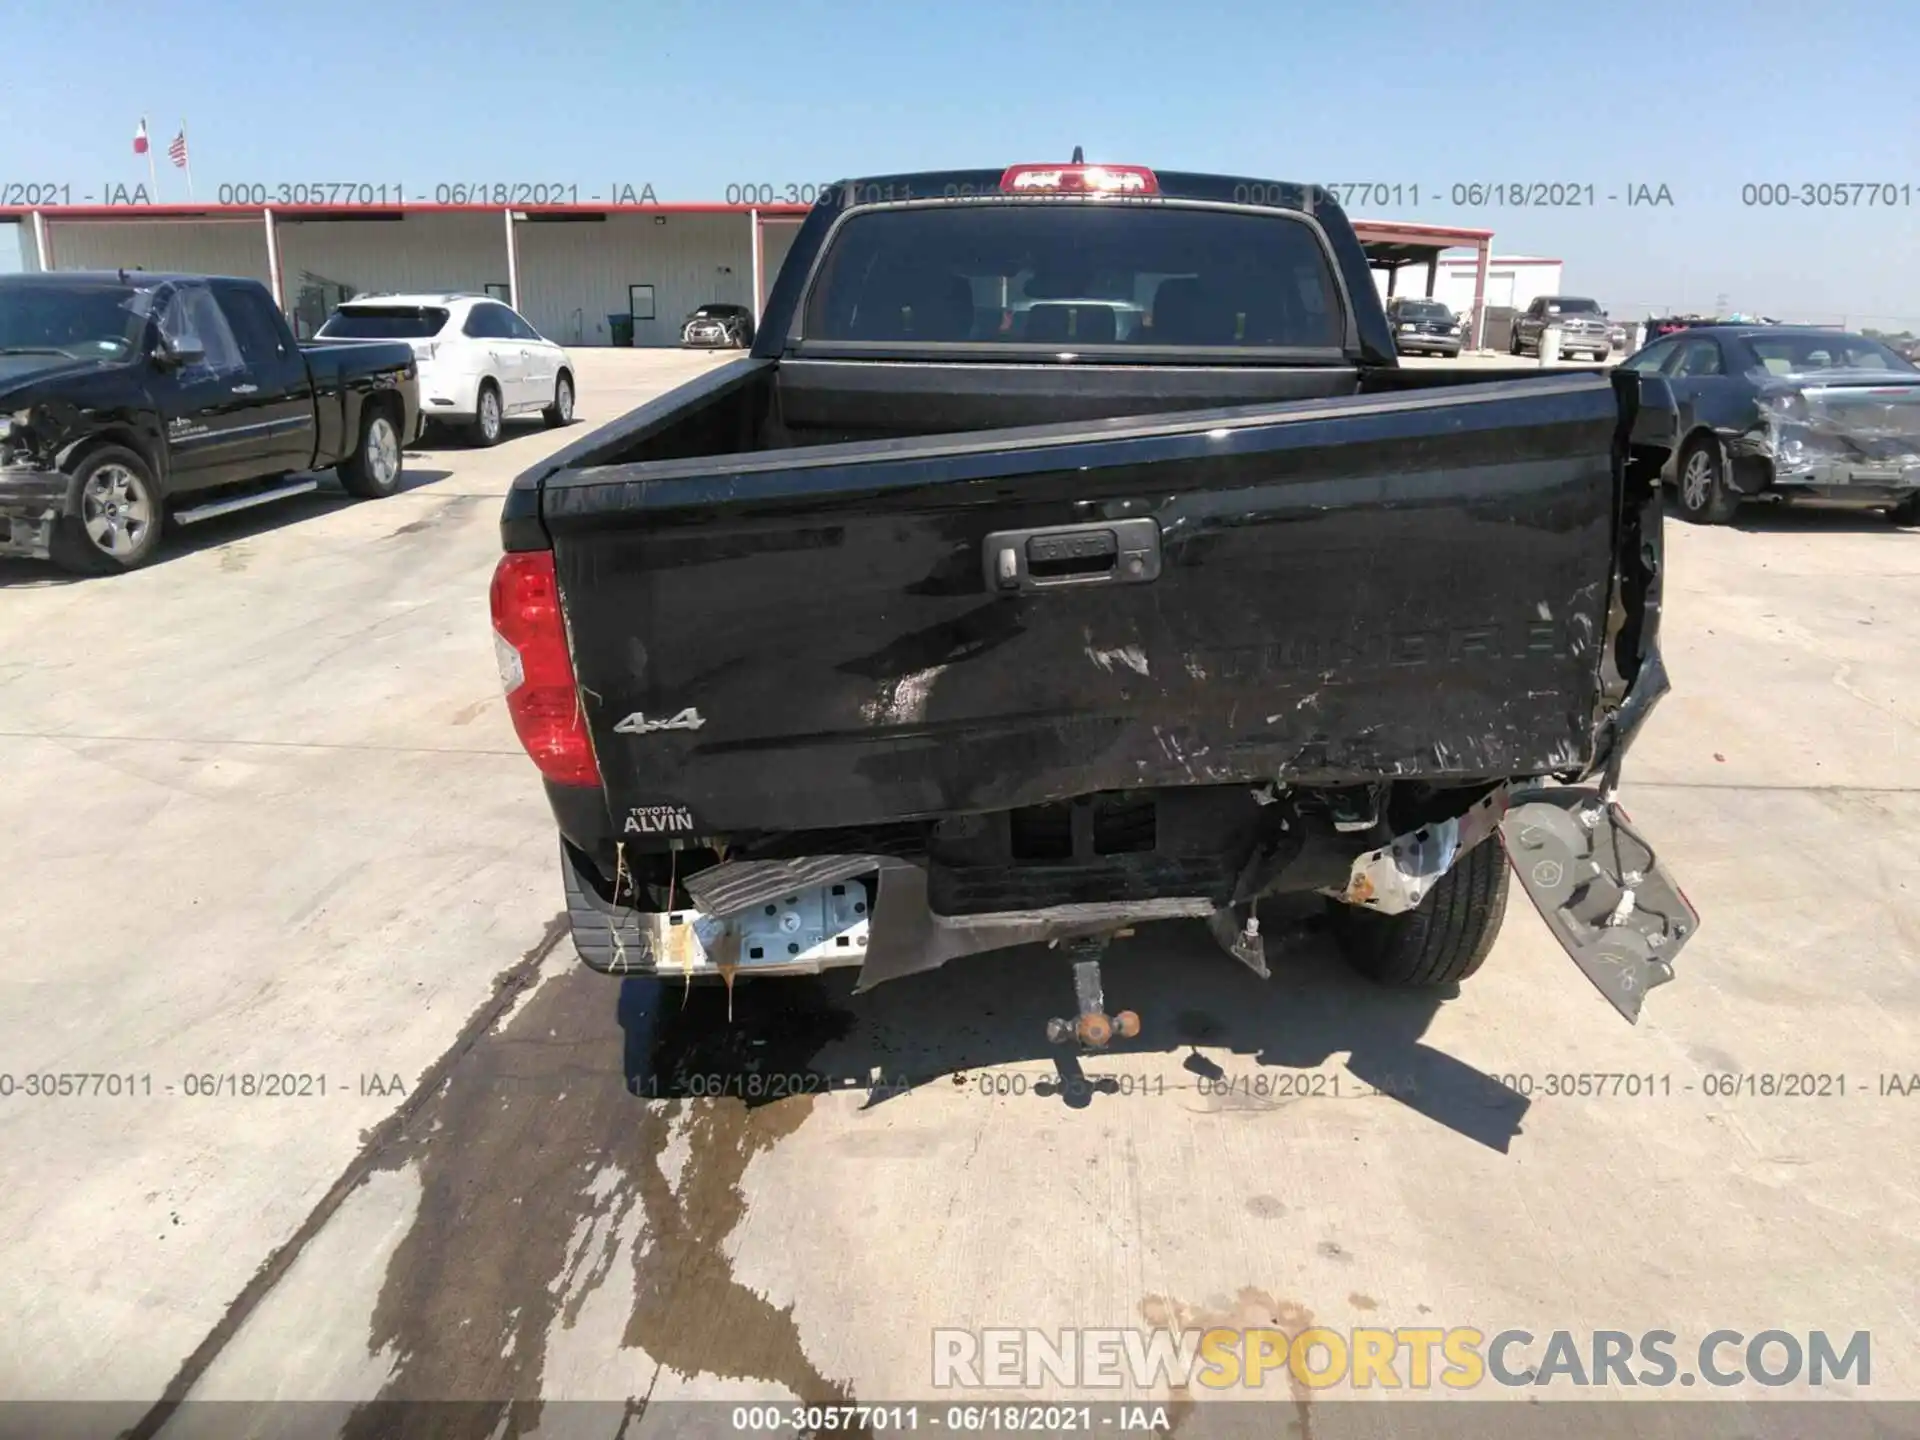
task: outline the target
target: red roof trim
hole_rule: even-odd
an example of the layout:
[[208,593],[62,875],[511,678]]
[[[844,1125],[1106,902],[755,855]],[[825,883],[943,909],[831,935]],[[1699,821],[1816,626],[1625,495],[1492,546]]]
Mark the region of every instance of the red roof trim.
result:
[[1418,239],[1490,240],[1494,234],[1492,230],[1474,229],[1407,222],[1380,221],[1355,218],[1350,223],[1364,241],[1370,234],[1377,239]]
[[0,206],[0,219],[28,220],[37,208],[42,216],[51,220],[259,219],[269,207],[278,218],[468,213],[496,216],[509,209],[525,215],[658,214],[748,214],[757,209],[764,218],[804,217],[812,207],[794,204],[749,205],[714,202],[668,202],[649,204],[596,203],[574,204],[448,204],[410,202],[394,205],[315,204],[275,206],[200,204],[172,204],[108,206]]

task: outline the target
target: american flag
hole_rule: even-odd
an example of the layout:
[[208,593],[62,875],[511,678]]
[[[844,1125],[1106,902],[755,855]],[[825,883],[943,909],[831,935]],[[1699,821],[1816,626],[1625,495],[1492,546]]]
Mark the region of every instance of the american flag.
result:
[[187,143],[184,126],[172,141],[168,152],[172,163],[178,168],[186,168],[188,161]]

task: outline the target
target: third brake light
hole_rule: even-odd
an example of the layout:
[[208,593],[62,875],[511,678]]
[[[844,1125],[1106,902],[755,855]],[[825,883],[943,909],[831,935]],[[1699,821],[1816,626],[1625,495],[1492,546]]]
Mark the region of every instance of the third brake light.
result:
[[1139,166],[1072,164],[1063,165],[1023,164],[1009,167],[1004,173],[1000,185],[1001,191],[1011,193],[1065,193],[1095,195],[1152,195],[1158,193],[1157,179],[1150,168]]

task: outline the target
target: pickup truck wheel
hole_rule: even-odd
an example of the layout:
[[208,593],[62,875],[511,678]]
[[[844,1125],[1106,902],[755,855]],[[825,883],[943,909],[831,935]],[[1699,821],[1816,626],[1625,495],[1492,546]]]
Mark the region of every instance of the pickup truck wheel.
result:
[[503,412],[500,391],[491,379],[481,381],[476,404],[476,417],[470,432],[473,440],[481,446],[490,447],[500,442],[503,430]]
[[1888,513],[1891,520],[1897,525],[1905,527],[1920,526],[1920,492],[1908,496],[1891,508]]
[[1425,989],[1461,982],[1478,971],[1500,930],[1506,907],[1509,868],[1499,839],[1488,838],[1462,856],[1415,909],[1395,915],[1379,914],[1338,901],[1329,901],[1332,934],[1346,961],[1358,972],[1377,983],[1394,988]]
[[571,424],[574,416],[574,392],[572,378],[563,372],[557,379],[553,404],[543,411],[543,418],[548,428],[556,428]]
[[388,411],[380,406],[368,406],[363,410],[358,443],[354,452],[336,467],[336,473],[347,492],[356,498],[371,499],[390,496],[400,489],[404,460],[396,425]]
[[56,524],[49,549],[52,560],[63,569],[82,574],[109,574],[136,568],[150,561],[158,546],[163,528],[163,505],[149,467],[139,455],[123,447],[109,446],[95,450],[83,460],[76,474],[81,512]]
[[1679,467],[1678,488],[1680,509],[1690,521],[1702,524],[1727,524],[1733,517],[1739,505],[1739,495],[1727,487],[1718,444],[1703,437],[1690,441],[1683,450]]

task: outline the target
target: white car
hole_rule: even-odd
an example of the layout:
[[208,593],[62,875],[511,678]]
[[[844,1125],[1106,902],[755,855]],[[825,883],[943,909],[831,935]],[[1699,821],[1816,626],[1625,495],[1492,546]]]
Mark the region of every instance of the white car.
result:
[[538,415],[551,427],[573,421],[576,392],[575,370],[564,347],[545,339],[516,311],[490,296],[469,294],[361,295],[339,306],[316,333],[320,340],[406,340],[412,345],[419,367],[420,410],[425,421],[462,426],[481,446],[497,444],[509,419]]

